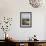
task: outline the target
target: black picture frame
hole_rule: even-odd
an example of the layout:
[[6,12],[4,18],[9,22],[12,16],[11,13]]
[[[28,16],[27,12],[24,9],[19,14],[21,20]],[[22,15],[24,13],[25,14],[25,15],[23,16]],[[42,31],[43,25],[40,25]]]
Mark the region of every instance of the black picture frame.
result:
[[23,28],[27,28],[32,27],[32,12],[20,12],[20,27]]

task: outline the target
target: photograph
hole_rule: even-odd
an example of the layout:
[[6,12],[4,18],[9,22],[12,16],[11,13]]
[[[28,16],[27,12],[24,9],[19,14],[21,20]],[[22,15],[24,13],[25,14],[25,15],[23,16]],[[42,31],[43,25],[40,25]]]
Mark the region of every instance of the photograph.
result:
[[24,28],[28,27],[32,27],[32,12],[20,12],[20,27],[26,27]]

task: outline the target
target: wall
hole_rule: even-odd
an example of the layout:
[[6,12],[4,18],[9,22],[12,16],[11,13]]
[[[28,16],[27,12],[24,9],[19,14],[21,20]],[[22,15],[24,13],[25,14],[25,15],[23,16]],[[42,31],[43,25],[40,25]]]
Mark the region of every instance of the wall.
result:
[[[44,28],[45,30],[44,26],[45,28],[45,18],[46,12],[45,14],[46,10],[45,8],[32,8],[30,5],[28,0],[0,0],[0,18],[2,18],[4,16],[8,17],[12,17],[13,19],[12,25],[10,31],[7,32],[11,34],[9,35],[11,35],[15,38],[14,39],[16,38],[18,40],[26,40],[30,38],[28,37],[32,37],[35,33],[36,34],[38,39],[40,40],[44,40],[45,39],[45,35],[44,32],[45,34]],[[20,12],[32,12],[32,28],[20,28]],[[1,33],[5,34],[1,31],[0,34],[1,35],[3,35]],[[0,37],[1,40],[2,38],[5,39],[1,36]]]
[[45,22],[44,27],[45,25],[44,31],[45,29],[44,33],[44,37],[45,36],[44,38],[46,39],[46,14],[45,16]]

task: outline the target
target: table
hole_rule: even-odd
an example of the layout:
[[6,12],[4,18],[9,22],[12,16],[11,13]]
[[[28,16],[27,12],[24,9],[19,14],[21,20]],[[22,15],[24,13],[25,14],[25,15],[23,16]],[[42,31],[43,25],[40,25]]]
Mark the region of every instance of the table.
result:
[[14,41],[10,40],[12,41],[9,40],[7,43],[16,45],[17,46],[46,46],[46,40],[43,40],[35,41],[23,40],[12,40]]

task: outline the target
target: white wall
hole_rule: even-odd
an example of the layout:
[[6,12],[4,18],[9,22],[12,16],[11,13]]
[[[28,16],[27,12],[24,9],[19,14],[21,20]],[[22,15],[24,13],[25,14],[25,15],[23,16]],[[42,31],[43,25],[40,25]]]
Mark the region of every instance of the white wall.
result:
[[[45,8],[32,8],[30,5],[28,0],[0,0],[0,17],[6,16],[7,17],[12,17],[13,19],[12,25],[10,31],[7,32],[9,33],[18,40],[26,40],[30,37],[31,37],[35,34],[36,34],[38,39],[40,40],[44,40],[45,38],[45,33],[44,35],[45,31],[44,28],[45,30],[44,26],[45,28],[45,20],[44,22],[45,18],[46,12],[45,14],[46,10]],[[20,12],[32,12],[32,28],[20,28]],[[0,33],[1,35],[2,30]],[[0,39],[2,39],[2,35],[1,38]]]
[[44,37],[46,40],[46,14],[45,16],[44,19],[45,17],[44,22],[45,20],[44,28],[45,32],[44,30]]

